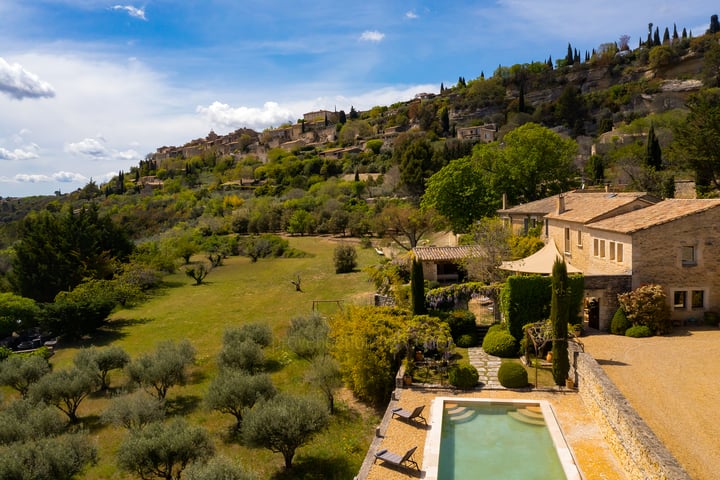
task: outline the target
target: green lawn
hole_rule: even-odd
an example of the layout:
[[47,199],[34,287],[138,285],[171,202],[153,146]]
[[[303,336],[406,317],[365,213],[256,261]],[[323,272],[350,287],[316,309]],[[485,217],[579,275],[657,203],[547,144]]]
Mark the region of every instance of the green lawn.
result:
[[[373,286],[360,269],[379,260],[374,250],[357,248],[359,268],[355,273],[338,275],[334,273],[333,250],[338,243],[325,238],[296,237],[289,239],[292,246],[314,256],[294,259],[262,259],[255,263],[246,258],[232,257],[208,275],[204,284],[198,286],[182,272],[166,277],[167,287],[142,305],[114,313],[107,328],[80,344],[59,348],[52,360],[55,368],[62,368],[70,364],[79,346],[119,345],[134,357],[153,348],[159,340],[188,338],[197,350],[197,363],[192,370],[191,380],[187,385],[171,389],[168,395],[170,412],[187,415],[190,421],[203,426],[211,432],[218,451],[253,469],[260,478],[351,478],[357,473],[380,417],[372,410],[341,402],[329,430],[315,438],[311,444],[299,450],[292,473],[282,472],[282,456],[262,449],[250,449],[229,438],[228,429],[233,423],[233,417],[205,410],[202,399],[216,371],[215,358],[220,348],[224,328],[251,322],[266,322],[272,326],[275,342],[266,352],[271,360],[273,381],[281,391],[313,393],[313,388],[302,380],[308,363],[297,358],[285,346],[284,335],[291,318],[310,313],[315,300],[339,300],[345,303],[371,303]],[[107,395],[98,395],[85,401],[80,410],[84,428],[96,439],[99,447],[99,463],[90,468],[84,479],[132,479],[115,468],[115,452],[125,433],[122,429],[102,425],[97,418],[109,401]],[[111,372],[112,387],[121,387],[125,380],[119,372]],[[320,311],[331,314],[336,307],[334,303],[320,303]],[[291,282],[299,274],[303,292],[297,292]]]

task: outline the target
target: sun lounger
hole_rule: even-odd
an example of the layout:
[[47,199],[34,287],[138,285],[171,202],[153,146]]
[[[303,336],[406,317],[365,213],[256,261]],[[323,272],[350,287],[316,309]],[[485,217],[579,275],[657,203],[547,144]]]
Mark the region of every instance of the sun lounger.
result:
[[411,458],[418,446],[414,446],[414,447],[408,450],[403,456],[390,452],[386,449],[378,451],[375,455],[375,459],[374,462],[379,459],[390,464],[397,466],[403,466],[407,463],[407,466],[413,466],[418,470],[420,470],[419,466],[416,461]]
[[421,419],[426,425],[427,423],[426,419],[422,416],[422,412],[424,408],[424,405],[420,405],[411,411],[400,408],[393,410],[392,417],[398,416],[397,417],[409,422],[411,420],[417,419]]

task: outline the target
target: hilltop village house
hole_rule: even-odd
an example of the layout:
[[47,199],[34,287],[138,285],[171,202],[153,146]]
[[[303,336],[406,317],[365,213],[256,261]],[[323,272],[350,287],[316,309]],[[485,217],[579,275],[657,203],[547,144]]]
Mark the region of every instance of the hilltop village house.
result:
[[[670,199],[661,201],[643,193],[595,193],[575,191],[499,211],[500,215],[518,231],[523,231],[535,222],[543,221],[543,234],[548,245],[556,245],[555,253],[565,259],[570,269],[584,274],[588,321],[591,328],[606,330],[618,306],[617,294],[632,290],[644,284],[654,283],[662,286],[667,296],[673,321],[682,323],[702,319],[706,311],[720,311],[720,199]],[[504,263],[502,268],[515,272],[549,274],[556,255],[546,255],[544,263],[527,259]],[[530,262],[536,268],[526,268]]]

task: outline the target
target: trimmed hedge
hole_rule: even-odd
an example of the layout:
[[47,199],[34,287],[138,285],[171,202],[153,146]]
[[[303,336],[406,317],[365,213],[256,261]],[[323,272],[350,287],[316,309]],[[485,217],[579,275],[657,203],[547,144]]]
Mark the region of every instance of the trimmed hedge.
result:
[[625,336],[636,338],[641,338],[653,336],[653,333],[650,328],[644,325],[636,325],[626,329]]
[[450,384],[460,389],[472,389],[477,385],[479,377],[476,368],[469,364],[456,364],[451,367],[448,372],[448,380]]
[[610,328],[610,333],[618,335],[625,335],[625,333],[632,325],[626,316],[622,308],[618,308],[613,317],[611,321]]
[[[453,310],[445,319],[446,323],[449,325],[454,342],[459,346],[465,348],[476,345],[477,341],[477,329],[475,321],[475,315],[471,312],[467,310]],[[461,340],[469,335],[470,339]],[[461,341],[467,344],[465,345],[461,345]]]
[[[535,323],[549,318],[551,301],[551,277],[547,276],[532,275],[528,276],[509,276],[500,294],[500,306],[509,326],[509,331],[518,342],[523,338],[523,326],[529,323]],[[570,292],[569,309],[570,323],[578,323],[580,319],[579,315],[581,311],[584,294],[584,277],[580,275],[569,275],[568,280]]]
[[514,338],[507,330],[501,329],[490,330],[486,335],[483,342],[482,347],[485,352],[491,355],[507,358],[511,358],[517,356],[518,350],[518,345]]
[[464,334],[458,338],[455,342],[458,347],[463,348],[468,348],[476,346],[477,342],[477,337],[472,335]]
[[528,375],[526,370],[520,363],[511,363],[502,363],[498,371],[498,379],[501,385],[506,388],[522,388],[528,386]]

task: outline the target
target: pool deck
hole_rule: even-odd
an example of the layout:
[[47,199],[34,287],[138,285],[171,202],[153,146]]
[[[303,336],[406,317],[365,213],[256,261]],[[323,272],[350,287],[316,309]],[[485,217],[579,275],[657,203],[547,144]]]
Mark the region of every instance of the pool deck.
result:
[[414,478],[427,478],[423,461],[426,439],[432,424],[432,401],[437,397],[466,397],[495,399],[546,400],[551,404],[564,435],[572,451],[583,478],[603,480],[627,480],[627,477],[578,394],[574,392],[564,391],[532,391],[486,390],[461,391],[424,388],[412,388],[397,391],[398,400],[391,402],[392,408],[400,407],[411,410],[421,404],[425,405],[424,415],[428,421],[428,427],[422,423],[406,422],[396,419],[387,418],[380,428],[381,437],[377,437],[372,447],[373,452],[379,449],[387,449],[396,453],[402,454],[415,445],[419,446],[413,458],[421,467],[421,471],[405,468],[396,468],[379,461],[371,465],[366,477],[362,475],[358,477],[370,480],[388,480]]

